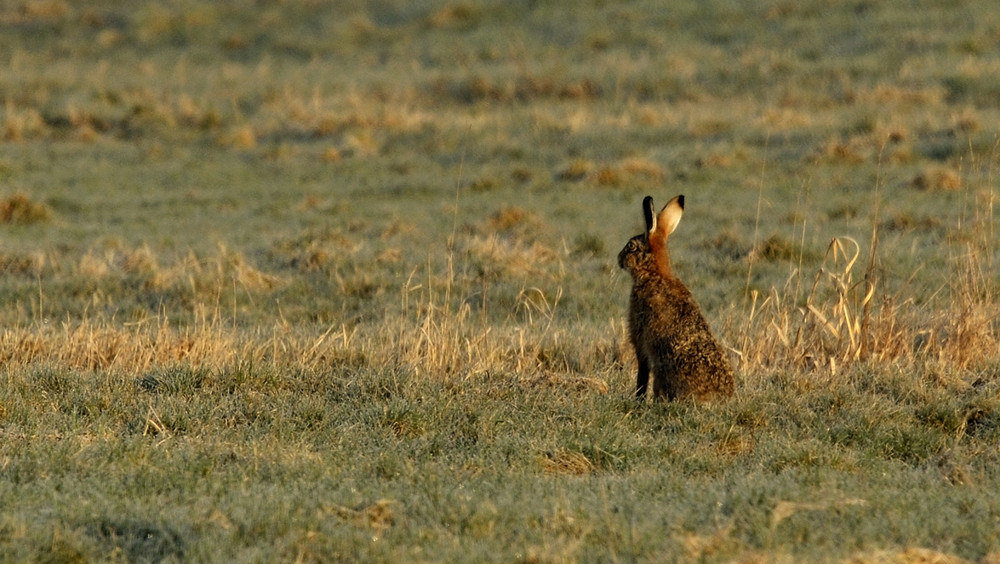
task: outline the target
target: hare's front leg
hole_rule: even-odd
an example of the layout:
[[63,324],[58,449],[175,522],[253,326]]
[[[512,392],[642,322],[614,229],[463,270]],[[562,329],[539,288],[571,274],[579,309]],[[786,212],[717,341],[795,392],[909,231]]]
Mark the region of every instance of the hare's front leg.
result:
[[638,369],[636,390],[635,394],[638,399],[643,399],[647,391],[650,373],[650,368],[649,359],[637,351]]

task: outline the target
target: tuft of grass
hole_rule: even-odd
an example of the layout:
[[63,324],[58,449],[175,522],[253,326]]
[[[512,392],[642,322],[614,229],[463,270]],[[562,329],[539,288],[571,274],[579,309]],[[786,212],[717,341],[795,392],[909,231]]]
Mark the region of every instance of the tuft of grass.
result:
[[940,167],[931,167],[916,175],[911,181],[912,186],[921,190],[938,191],[955,191],[962,188],[962,182],[959,173],[953,169]]
[[554,474],[581,475],[586,475],[594,472],[595,468],[594,464],[583,453],[568,451],[563,449],[552,453],[547,453],[542,459],[542,464],[546,473]]
[[15,224],[29,224],[48,221],[52,218],[53,212],[47,204],[35,201],[27,195],[22,193],[16,193],[8,197],[0,199],[0,223]]
[[761,260],[770,261],[788,261],[796,258],[797,253],[796,248],[794,243],[775,233],[762,242],[756,252],[759,256]]

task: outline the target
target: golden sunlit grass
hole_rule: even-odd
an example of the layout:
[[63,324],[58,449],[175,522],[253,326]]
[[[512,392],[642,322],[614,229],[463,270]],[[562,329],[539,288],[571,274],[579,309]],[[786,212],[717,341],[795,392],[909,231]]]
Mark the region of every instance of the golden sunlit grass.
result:
[[[288,282],[247,265],[245,257],[225,251],[207,261],[191,255],[166,266],[146,247],[136,249],[84,255],[76,269],[92,281],[111,276],[133,277],[145,291],[185,290],[199,300],[194,327],[173,327],[167,318],[155,315],[126,325],[96,319],[8,328],[3,333],[5,362],[10,366],[46,365],[141,373],[157,365],[182,362],[219,369],[242,359],[263,367],[319,370],[329,359],[365,357],[372,366],[402,365],[422,374],[473,374],[510,371],[531,375],[545,370],[539,351],[552,344],[552,324],[559,312],[558,296],[548,296],[538,289],[524,289],[506,322],[495,324],[477,313],[475,299],[454,311],[445,303],[436,303],[420,284],[402,291],[409,297],[403,315],[363,329],[330,326],[320,337],[279,322],[253,331],[231,326],[226,295],[235,291],[261,297]],[[780,368],[803,373],[822,371],[834,376],[859,362],[908,366],[929,362],[961,368],[980,366],[995,359],[998,304],[995,288],[974,249],[956,261],[949,291],[953,299],[945,310],[920,307],[904,295],[887,295],[879,284],[865,285],[862,249],[849,237],[832,240],[823,261],[812,274],[802,273],[764,294],[752,293],[743,319],[730,319],[718,329],[736,355],[738,371],[750,375]],[[536,244],[528,246],[498,237],[471,236],[463,251],[480,278],[544,277],[560,254]],[[624,326],[612,325],[562,343],[585,361],[586,370],[600,370],[604,361],[623,362]],[[587,350],[616,349],[615,357],[591,357]]]
[[[859,361],[904,365],[925,362],[939,362],[946,366],[967,367],[980,365],[996,357],[995,320],[999,305],[995,295],[979,295],[962,281],[978,265],[958,265],[951,290],[956,301],[948,309],[932,310],[920,307],[904,296],[886,294],[864,283],[858,264],[861,254],[856,242],[849,239],[834,239],[831,243],[823,266],[815,274],[803,305],[785,288],[774,288],[766,297],[754,293],[742,337],[741,366],[752,371],[775,366],[795,366],[808,370],[823,368],[832,374]],[[810,280],[789,280],[790,284],[808,284]]]

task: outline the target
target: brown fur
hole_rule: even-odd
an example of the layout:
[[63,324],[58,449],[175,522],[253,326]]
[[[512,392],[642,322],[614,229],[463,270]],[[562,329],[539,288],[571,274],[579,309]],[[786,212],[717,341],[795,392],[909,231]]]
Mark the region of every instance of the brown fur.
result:
[[[667,249],[667,235],[676,225],[683,207],[683,196],[679,196],[665,207],[656,218],[651,219],[652,200],[644,201],[648,232],[631,238],[618,255],[619,266],[629,272],[633,279],[629,311],[629,331],[638,362],[636,394],[640,399],[645,396],[652,372],[655,396],[673,399],[692,399],[701,400],[732,395],[734,391],[734,375],[725,354],[713,336],[692,294],[672,272]],[[673,221],[665,221],[674,212]]]

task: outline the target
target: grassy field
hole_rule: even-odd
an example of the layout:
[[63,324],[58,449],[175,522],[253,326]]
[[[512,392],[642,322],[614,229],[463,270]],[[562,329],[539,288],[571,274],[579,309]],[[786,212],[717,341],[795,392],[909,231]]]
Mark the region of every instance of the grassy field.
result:
[[[309,561],[444,562],[707,561],[1000,562],[1000,303],[997,165],[1000,142],[1000,12],[989,0],[915,1],[622,2],[474,1],[136,2],[0,1],[0,560],[19,562],[110,561]],[[662,204],[679,192],[687,196],[685,219],[670,240],[674,269],[692,290],[737,370],[737,395],[710,405],[638,403],[631,396],[635,368],[625,329],[629,277],[617,268],[614,255],[642,226],[640,202],[649,193]]]

